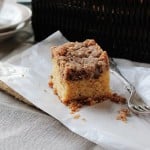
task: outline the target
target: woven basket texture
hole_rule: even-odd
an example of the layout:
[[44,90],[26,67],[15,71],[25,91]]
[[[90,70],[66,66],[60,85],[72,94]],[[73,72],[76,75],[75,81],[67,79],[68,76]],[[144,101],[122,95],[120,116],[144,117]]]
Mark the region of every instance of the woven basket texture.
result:
[[94,39],[100,44],[103,49],[108,51],[108,54],[113,57],[121,58],[125,58],[140,62],[146,62],[150,63],[150,0],[32,0],[32,11],[33,9],[32,23],[36,41],[42,40],[51,34],[58,30],[60,30],[67,39],[71,41],[82,41],[88,38]]

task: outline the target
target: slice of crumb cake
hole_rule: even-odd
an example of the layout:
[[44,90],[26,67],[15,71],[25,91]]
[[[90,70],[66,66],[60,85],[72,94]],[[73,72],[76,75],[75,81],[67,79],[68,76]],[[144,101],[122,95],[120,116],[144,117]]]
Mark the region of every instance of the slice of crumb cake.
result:
[[53,87],[54,91],[59,97],[62,102],[68,105],[72,103],[87,104],[91,104],[99,102],[104,100],[110,96],[111,92],[109,84],[110,79],[109,74],[109,62],[107,54],[107,52],[102,50],[100,46],[93,40],[88,39],[83,42],[69,42],[59,46],[55,47],[52,48],[52,59],[53,67],[52,71],[51,80],[49,83],[50,86]]

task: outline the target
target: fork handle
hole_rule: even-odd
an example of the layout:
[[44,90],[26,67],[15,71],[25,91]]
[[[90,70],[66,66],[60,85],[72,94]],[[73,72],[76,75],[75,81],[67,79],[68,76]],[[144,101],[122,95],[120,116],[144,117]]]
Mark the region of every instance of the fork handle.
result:
[[131,93],[129,94],[133,94],[135,91],[135,87],[124,77],[118,68],[116,63],[113,58],[109,58],[110,65],[112,69],[120,75],[121,80],[123,80],[125,82],[127,90]]

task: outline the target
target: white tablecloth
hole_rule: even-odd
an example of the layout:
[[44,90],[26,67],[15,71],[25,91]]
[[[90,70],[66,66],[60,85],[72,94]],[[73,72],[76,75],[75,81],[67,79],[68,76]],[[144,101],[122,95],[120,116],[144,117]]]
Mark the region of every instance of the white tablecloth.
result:
[[61,150],[99,150],[103,149],[101,148],[95,144],[73,133],[66,128],[60,123],[49,115],[43,113],[43,112],[16,100],[12,97],[2,92],[0,92],[0,150],[18,150],[16,149],[23,150]]

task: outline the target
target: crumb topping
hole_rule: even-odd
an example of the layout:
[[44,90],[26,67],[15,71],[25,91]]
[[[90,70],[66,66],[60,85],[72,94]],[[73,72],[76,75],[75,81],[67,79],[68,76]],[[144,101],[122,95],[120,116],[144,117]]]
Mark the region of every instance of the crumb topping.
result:
[[56,58],[57,63],[60,67],[60,72],[62,77],[67,80],[75,80],[88,79],[92,78],[97,79],[103,71],[109,67],[108,57],[106,51],[103,51],[99,45],[93,40],[89,40],[89,39],[82,42],[69,42],[64,44],[60,46],[54,47],[52,49],[52,56],[55,60]]

